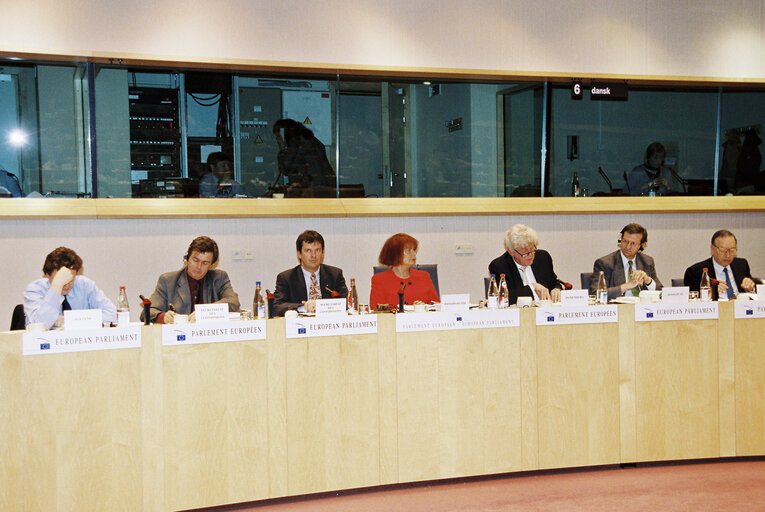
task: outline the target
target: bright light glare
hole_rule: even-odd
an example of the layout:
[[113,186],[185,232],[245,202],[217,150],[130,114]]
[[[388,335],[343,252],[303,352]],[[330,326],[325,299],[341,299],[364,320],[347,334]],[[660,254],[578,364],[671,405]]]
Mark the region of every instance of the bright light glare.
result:
[[22,146],[26,144],[28,139],[28,135],[24,131],[20,129],[15,129],[9,133],[8,140],[11,145],[16,146]]

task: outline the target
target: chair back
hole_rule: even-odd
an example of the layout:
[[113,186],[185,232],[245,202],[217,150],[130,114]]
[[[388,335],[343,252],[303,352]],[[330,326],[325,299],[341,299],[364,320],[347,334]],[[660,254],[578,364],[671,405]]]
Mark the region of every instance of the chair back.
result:
[[594,274],[593,272],[584,272],[580,274],[581,286],[582,289],[588,289],[588,291],[590,287],[590,283]]
[[680,278],[681,279],[672,278],[671,281],[672,287],[680,287],[685,286],[684,281],[684,279]]
[[10,329],[11,331],[18,330],[24,330],[26,322],[23,304],[17,304],[13,310]]
[[[426,271],[429,275],[436,292],[440,298],[440,292],[437,269],[437,264],[419,264],[412,267],[418,270]],[[391,267],[383,266],[374,266],[373,269],[374,275],[387,270]]]

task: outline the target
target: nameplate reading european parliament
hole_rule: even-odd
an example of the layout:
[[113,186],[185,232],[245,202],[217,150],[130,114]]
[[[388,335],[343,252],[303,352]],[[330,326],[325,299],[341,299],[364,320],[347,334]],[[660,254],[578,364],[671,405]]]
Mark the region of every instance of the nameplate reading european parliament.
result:
[[540,307],[536,309],[536,326],[549,325],[587,324],[600,323],[613,323],[618,322],[618,305],[599,305],[597,306],[557,307]]
[[222,304],[199,304],[195,305],[195,318],[196,322],[214,322],[227,321],[229,318],[229,309],[228,304],[220,303]]
[[765,300],[750,301],[736,300],[735,303],[735,319],[754,318],[765,318]]
[[167,346],[213,343],[260,340],[266,339],[266,319],[256,320],[210,322],[183,324],[171,324],[162,326],[162,345]]
[[141,348],[141,326],[136,326],[94,329],[90,330],[52,331],[24,333],[22,337],[22,355],[51,354],[129,348]]
[[328,317],[311,317],[285,318],[286,334],[286,338],[296,338],[319,337],[345,335],[368,334],[377,334],[377,315],[370,314],[368,315],[332,316]]
[[640,322],[679,320],[693,320],[718,319],[718,306],[717,302],[700,302],[698,303],[684,303],[666,304],[662,303],[650,304],[635,304],[635,321]]
[[396,315],[396,332],[402,332],[452,330],[477,329],[511,327],[518,327],[520,324],[518,307],[494,310],[472,310],[461,312],[445,312],[405,313]]

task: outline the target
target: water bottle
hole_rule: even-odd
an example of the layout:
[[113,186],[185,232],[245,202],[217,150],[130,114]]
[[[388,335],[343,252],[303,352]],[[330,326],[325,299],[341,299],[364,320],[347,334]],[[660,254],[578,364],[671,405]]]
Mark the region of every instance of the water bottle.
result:
[[495,275],[491,273],[491,278],[488,291],[488,296],[487,307],[490,309],[497,309],[499,305],[499,292],[497,284],[495,279]]
[[256,280],[256,285],[252,308],[253,310],[253,319],[267,319],[265,301],[261,292],[261,282]]
[[573,173],[571,195],[572,197],[576,197],[580,196],[580,185],[577,171]]
[[349,313],[354,314],[359,314],[359,306],[358,295],[355,280],[355,278],[351,278],[350,280],[351,286],[347,298],[347,309]]
[[129,324],[130,320],[130,314],[128,301],[125,288],[124,286],[121,286],[119,292],[117,304],[117,325],[122,326]]
[[603,271],[599,272],[597,287],[596,288],[596,302],[599,304],[608,304],[608,290],[606,284],[605,276]]
[[509,307],[509,292],[508,287],[506,281],[505,274],[500,274],[499,295],[499,308],[505,308]]
[[711,280],[708,274],[708,268],[704,267],[700,283],[699,292],[699,300],[705,302],[712,301],[711,284]]

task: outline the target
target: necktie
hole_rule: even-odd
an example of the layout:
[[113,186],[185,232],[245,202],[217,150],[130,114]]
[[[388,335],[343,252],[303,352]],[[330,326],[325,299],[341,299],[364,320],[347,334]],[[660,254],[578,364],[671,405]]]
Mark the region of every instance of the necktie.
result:
[[530,287],[532,292],[533,299],[535,300],[539,300],[539,298],[533,286],[531,286],[534,281],[533,280],[528,266],[524,267],[523,266],[524,274],[524,279],[526,283],[526,285]]
[[311,273],[311,278],[309,294],[308,300],[314,300],[321,299],[321,295],[315,273]]
[[[629,261],[628,262],[628,281],[632,279],[631,278],[633,273],[633,261],[631,260]],[[633,296],[638,296],[639,294],[639,287],[635,287],[631,289],[631,291]]]
[[727,296],[730,300],[734,298],[734,292],[727,267],[723,269],[723,271],[725,276],[725,280],[727,287]]
[[65,295],[62,304],[62,311],[72,310],[71,306],[68,301],[66,297]]

